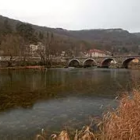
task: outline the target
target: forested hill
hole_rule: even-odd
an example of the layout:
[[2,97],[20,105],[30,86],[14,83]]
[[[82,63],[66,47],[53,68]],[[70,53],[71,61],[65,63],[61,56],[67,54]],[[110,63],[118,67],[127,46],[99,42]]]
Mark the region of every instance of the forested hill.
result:
[[140,33],[139,32],[137,33],[132,33],[138,37],[140,37]]
[[[129,52],[138,52],[138,46],[140,43],[140,35],[138,34],[129,33],[128,31],[121,29],[99,29],[83,30],[73,31],[60,28],[52,28],[39,26],[30,24],[34,30],[35,32],[35,34],[40,34],[44,36],[49,32],[55,34],[53,35],[59,38],[65,47],[73,46],[77,46],[78,48],[77,41],[79,45],[80,44],[82,44],[78,42],[84,42],[84,45],[88,48],[92,48],[92,47],[105,50],[112,51],[112,50],[118,52],[116,51]],[[23,22],[16,20],[11,19],[6,17],[0,16],[0,36],[5,28],[6,31],[6,25],[8,22],[8,26],[9,28],[9,25],[13,32],[16,32],[16,28],[18,24],[24,24]]]

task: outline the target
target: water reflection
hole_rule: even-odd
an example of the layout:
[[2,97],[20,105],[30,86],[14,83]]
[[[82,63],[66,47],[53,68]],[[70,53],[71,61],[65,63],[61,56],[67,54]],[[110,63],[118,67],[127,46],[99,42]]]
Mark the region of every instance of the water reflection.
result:
[[102,95],[107,96],[109,95],[114,97],[115,96],[117,91],[120,91],[120,89],[127,90],[129,89],[131,84],[132,84],[131,81],[138,81],[139,75],[136,70],[135,72],[126,70],[111,70],[103,69],[99,70],[93,69],[51,69],[53,70],[43,71],[9,71],[5,72],[1,71],[0,74],[0,99],[1,101],[0,110],[4,110],[15,107],[30,107],[36,102],[40,100],[46,100],[54,98],[57,98],[70,95],[78,96],[79,95],[90,95]]
[[139,71],[136,71],[116,69],[112,70],[108,69],[78,69],[51,69],[47,71],[36,71],[32,70],[20,71],[0,71],[0,124],[0,139],[9,139],[9,138],[14,140],[19,139],[32,139],[35,134],[43,127],[49,131],[57,131],[67,126],[71,130],[89,123],[89,116],[100,116],[104,110],[110,106],[115,106],[116,105],[114,100],[122,91],[131,89],[133,80],[139,82],[140,75]]

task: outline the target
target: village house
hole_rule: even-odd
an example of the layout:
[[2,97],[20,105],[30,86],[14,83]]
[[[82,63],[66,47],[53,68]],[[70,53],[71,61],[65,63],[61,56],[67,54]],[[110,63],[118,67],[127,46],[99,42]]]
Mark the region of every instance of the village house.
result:
[[39,41],[37,45],[31,44],[29,46],[29,52],[31,56],[39,56],[38,52],[40,51],[41,52],[45,52],[45,46],[40,42]]
[[66,53],[67,52],[63,51],[61,53],[61,57],[65,57]]
[[111,56],[111,52],[107,51],[104,51],[96,49],[91,49],[86,53],[86,57],[102,57]]

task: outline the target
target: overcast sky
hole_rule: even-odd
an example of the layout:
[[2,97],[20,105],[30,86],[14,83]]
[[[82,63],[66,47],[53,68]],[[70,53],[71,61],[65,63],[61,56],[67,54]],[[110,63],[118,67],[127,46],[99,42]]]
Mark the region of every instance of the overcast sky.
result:
[[39,25],[45,26],[52,27],[56,28],[57,27],[73,30],[86,29],[90,29],[113,28],[122,28],[127,30],[131,32],[140,32],[140,0],[0,0],[0,15],[1,15],[27,22]]

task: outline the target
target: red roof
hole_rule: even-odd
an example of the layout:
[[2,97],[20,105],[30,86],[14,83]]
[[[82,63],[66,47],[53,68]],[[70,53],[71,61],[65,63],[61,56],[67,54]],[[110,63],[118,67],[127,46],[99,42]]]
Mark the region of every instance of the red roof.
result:
[[95,52],[105,54],[107,53],[101,50],[96,49],[92,49],[88,51],[90,52],[88,53],[97,53]]

